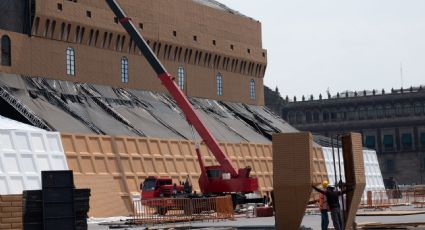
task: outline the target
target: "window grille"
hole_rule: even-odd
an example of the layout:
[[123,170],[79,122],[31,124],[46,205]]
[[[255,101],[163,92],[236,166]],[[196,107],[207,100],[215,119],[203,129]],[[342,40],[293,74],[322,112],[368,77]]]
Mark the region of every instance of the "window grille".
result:
[[73,48],[72,47],[68,47],[66,50],[66,55],[67,71],[67,75],[75,76],[75,52]]

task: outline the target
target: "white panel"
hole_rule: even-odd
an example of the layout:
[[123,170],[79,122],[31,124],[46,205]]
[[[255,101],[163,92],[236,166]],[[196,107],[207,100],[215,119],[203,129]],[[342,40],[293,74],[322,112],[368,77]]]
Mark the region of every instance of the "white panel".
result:
[[42,132],[46,132],[45,130],[29,125],[13,120],[2,116],[0,116],[0,130],[16,130]]
[[8,194],[8,190],[7,190],[9,186],[8,187],[7,178],[4,176],[0,176],[0,194]]
[[58,134],[46,134],[46,135],[48,142],[49,150],[54,152],[58,152],[60,153],[64,152],[63,149],[63,148],[60,137],[59,139],[57,135]]
[[[1,156],[0,154],[0,176],[4,174],[5,173],[4,170],[3,162],[1,161],[3,161]],[[1,154],[1,151],[0,153]]]
[[[17,194],[21,194],[23,190],[28,190],[41,189],[41,171],[46,170],[67,170],[68,168],[59,133],[47,132],[43,130],[31,129],[26,130],[14,130],[12,129],[0,130],[0,195]],[[0,129],[2,119],[0,116]]]
[[32,176],[34,177],[27,177],[27,181],[25,185],[25,189],[28,190],[36,190],[40,188],[41,188],[41,182],[40,177],[36,176]]
[[[345,175],[343,161],[342,151],[340,148],[339,157],[338,159],[338,150],[336,147],[332,152],[332,148],[323,148],[326,166],[329,179],[329,183],[332,185],[336,185],[335,181],[338,182],[342,179],[342,181],[345,181]],[[341,179],[340,176],[340,170],[341,172]],[[335,174],[337,176],[337,178],[335,178]],[[335,165],[334,162],[334,157],[335,159]],[[335,169],[337,173],[336,174],[335,173]]]
[[47,171],[47,170],[51,169],[51,165],[50,165],[48,156],[46,155],[37,155],[35,161],[38,166],[38,170],[41,171]]
[[21,159],[22,165],[25,170],[24,171],[26,174],[31,173],[37,174],[37,170],[35,164],[34,157],[31,155],[21,155]]
[[1,142],[0,148],[4,151],[10,150],[13,149],[11,135],[10,136],[10,131],[6,130],[0,130],[0,144]]
[[[385,189],[384,183],[376,153],[374,150],[363,150],[364,163],[366,180],[366,185],[365,192],[362,199],[366,198],[367,191],[384,191]],[[330,184],[335,184],[335,180],[334,165],[333,155],[335,155],[335,160],[338,179],[339,182],[339,167],[338,154],[338,150],[336,147],[333,152],[331,148],[323,148],[324,156]],[[342,155],[342,151],[340,148],[341,169],[343,181],[345,181],[344,168]]]
[[42,133],[31,133],[31,140],[33,148],[34,151],[37,152],[46,153],[46,149],[45,142],[46,139],[42,138],[44,137]]
[[67,164],[65,159],[62,156],[58,155],[53,155],[52,158],[52,169],[55,170],[59,170],[65,168],[67,168]]
[[5,167],[4,170],[6,173],[13,174],[19,174],[20,172],[20,171],[17,158],[18,156],[17,154],[13,153],[7,153],[5,154],[3,159]]
[[24,132],[15,132],[15,142],[18,143],[20,143],[15,147],[20,151],[26,151],[31,152],[30,141],[26,133]]
[[24,189],[24,180],[23,176],[14,176],[10,177],[10,184],[14,186],[10,186],[10,194],[21,194]]

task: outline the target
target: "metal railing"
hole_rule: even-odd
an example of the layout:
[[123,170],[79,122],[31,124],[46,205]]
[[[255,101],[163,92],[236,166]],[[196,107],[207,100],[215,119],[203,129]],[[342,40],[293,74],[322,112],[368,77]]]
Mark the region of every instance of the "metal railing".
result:
[[417,207],[425,207],[425,190],[421,189],[411,189],[409,190],[394,190],[372,191],[368,191],[367,196],[362,199],[361,208],[389,208],[393,206],[410,205],[414,205]]
[[159,224],[196,221],[214,221],[234,219],[233,205],[231,196],[221,196],[223,197],[199,198],[166,198],[143,200],[137,200],[133,201],[134,211],[133,224]]

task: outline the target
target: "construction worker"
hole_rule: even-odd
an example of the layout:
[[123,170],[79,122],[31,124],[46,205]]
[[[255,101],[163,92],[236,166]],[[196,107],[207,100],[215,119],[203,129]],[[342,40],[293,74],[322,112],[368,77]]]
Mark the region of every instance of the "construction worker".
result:
[[352,191],[352,189],[347,189],[345,185],[342,191],[335,191],[335,187],[331,186],[328,185],[326,190],[324,190],[320,189],[315,186],[312,186],[316,191],[326,196],[328,206],[331,212],[331,216],[335,230],[342,230],[344,229],[340,206],[339,201],[339,196],[341,196],[346,193]]
[[[328,215],[329,207],[328,205],[326,196],[324,194],[320,193],[319,196],[319,209],[321,213],[321,229],[323,230],[327,230],[329,225],[329,219]],[[326,180],[322,182],[322,187],[325,191],[327,189],[329,182]]]

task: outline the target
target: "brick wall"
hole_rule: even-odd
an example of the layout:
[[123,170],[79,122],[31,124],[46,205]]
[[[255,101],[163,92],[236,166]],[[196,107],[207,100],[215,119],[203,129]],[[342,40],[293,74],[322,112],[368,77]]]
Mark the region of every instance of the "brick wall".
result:
[[0,215],[0,229],[17,230],[23,229],[22,228],[22,196],[20,195],[7,195],[5,196],[0,196],[0,206],[1,210]]

